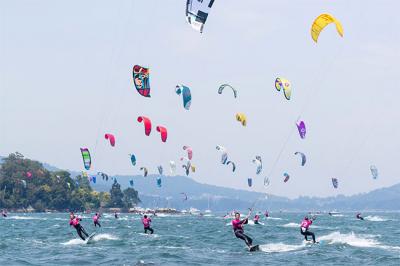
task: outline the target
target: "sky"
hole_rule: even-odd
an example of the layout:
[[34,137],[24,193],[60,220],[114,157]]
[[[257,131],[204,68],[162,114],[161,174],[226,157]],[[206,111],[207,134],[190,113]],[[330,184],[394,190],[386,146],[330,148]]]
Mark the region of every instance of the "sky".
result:
[[[108,1],[16,1],[0,1],[0,156],[19,151],[27,157],[49,163],[63,169],[84,170],[79,147],[87,147],[91,151],[93,163],[91,174],[100,171],[112,174],[139,175],[139,166],[146,166],[152,174],[157,172],[157,166],[162,164],[166,170],[171,159],[177,162],[185,153],[181,147],[188,144],[193,150],[193,163],[197,169],[190,177],[201,183],[265,192],[288,197],[350,195],[396,184],[400,181],[400,169],[397,164],[400,153],[400,113],[398,104],[400,79],[400,18],[397,13],[400,6],[398,1],[345,1],[289,0],[271,1],[215,0],[202,34],[192,29],[185,21],[185,1],[132,0]],[[344,38],[338,35],[333,24],[329,25],[321,34],[317,45],[310,37],[310,28],[314,19],[321,13],[330,13],[340,20],[344,29]],[[136,64],[150,68],[151,98],[144,98],[135,91],[132,78],[132,67]],[[285,77],[292,82],[292,99],[288,101],[273,87],[276,77]],[[189,112],[183,108],[182,98],[175,94],[176,84],[184,84],[192,89],[192,104]],[[235,173],[221,163],[216,145],[227,147],[229,158],[238,165]],[[143,125],[135,120],[143,114],[152,120],[153,130],[149,137],[144,135]],[[307,123],[306,139],[300,139],[295,124],[299,117]],[[227,82],[238,90],[237,100],[228,89],[221,95],[217,94],[218,86]],[[159,133],[154,129],[158,124],[167,127],[169,136],[166,143],[161,142]],[[259,176],[252,161],[257,154],[263,157],[263,171]],[[245,128],[235,120],[236,112],[246,113],[248,121]],[[116,135],[116,145],[113,149],[104,138],[105,132]],[[307,154],[307,165],[300,167],[300,158],[294,155],[297,150]],[[379,170],[379,179],[371,179],[370,165],[376,165]],[[339,178],[339,190],[332,189],[331,177]],[[137,167],[132,167],[129,156],[132,152],[137,158]],[[272,184],[265,189],[263,181],[268,175]],[[282,182],[284,171],[291,176],[287,183]],[[246,186],[248,177],[253,178],[253,187]],[[183,175],[183,169],[178,165],[178,173]]]

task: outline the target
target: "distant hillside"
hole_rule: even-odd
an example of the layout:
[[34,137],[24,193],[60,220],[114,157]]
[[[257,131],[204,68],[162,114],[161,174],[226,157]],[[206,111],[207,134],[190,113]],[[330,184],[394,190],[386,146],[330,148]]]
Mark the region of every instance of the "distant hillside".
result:
[[[130,179],[134,179],[135,189],[138,190],[144,206],[151,207],[159,206],[161,207],[170,206],[178,208],[183,208],[194,207],[203,210],[209,208],[215,211],[224,211],[234,209],[245,209],[254,205],[259,209],[300,211],[311,210],[329,211],[332,210],[351,211],[374,210],[400,210],[400,184],[387,188],[378,189],[371,192],[350,196],[345,196],[341,195],[334,197],[321,198],[315,197],[302,197],[293,200],[283,197],[268,195],[268,199],[265,199],[265,194],[261,193],[215,186],[206,184],[199,183],[190,178],[181,176],[168,176],[162,177],[162,188],[156,187],[156,175],[150,175],[145,178],[141,176],[114,176],[123,187],[127,187]],[[92,184],[94,189],[100,191],[107,191],[111,183],[99,180],[97,184]],[[182,192],[185,192],[189,198],[186,202],[182,202]]]
[[[138,191],[144,207],[172,207],[180,209],[186,209],[193,207],[203,210],[209,208],[214,211],[225,211],[235,209],[246,209],[254,205],[258,209],[298,211],[318,210],[323,211],[337,210],[342,211],[387,210],[400,210],[400,184],[385,188],[378,189],[370,192],[351,196],[345,196],[341,195],[334,197],[321,198],[315,197],[302,197],[293,200],[283,197],[268,195],[268,199],[265,199],[265,194],[243,190],[234,189],[199,183],[189,177],[179,176],[162,176],[162,188],[156,187],[156,175],[150,175],[145,178],[141,176],[120,176],[115,176],[123,189],[128,187],[130,178],[134,180],[134,188]],[[98,191],[109,191],[113,181],[104,182],[99,176],[96,184],[92,184],[93,188]],[[58,168],[47,164],[42,165],[49,171],[59,170]],[[69,171],[72,178],[81,173],[76,171]],[[186,193],[188,197],[188,201],[183,201],[183,197],[182,192]]]

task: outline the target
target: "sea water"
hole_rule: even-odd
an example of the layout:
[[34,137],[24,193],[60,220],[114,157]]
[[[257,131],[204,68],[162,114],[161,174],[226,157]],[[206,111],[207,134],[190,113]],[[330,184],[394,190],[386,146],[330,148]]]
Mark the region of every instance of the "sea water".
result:
[[0,246],[0,265],[180,265],[230,265],[234,264],[261,265],[400,265],[400,213],[364,213],[365,221],[357,220],[354,213],[345,213],[341,216],[319,215],[310,229],[315,233],[320,244],[310,244],[305,242],[298,225],[303,217],[303,213],[272,213],[269,219],[261,219],[262,225],[251,223],[245,226],[245,232],[254,239],[254,244],[260,244],[260,252],[249,252],[242,241],[234,237],[230,224],[230,220],[224,219],[222,215],[212,214],[205,217],[189,215],[165,215],[153,218],[152,228],[156,231],[153,235],[144,234],[139,215],[129,214],[120,214],[119,220],[107,214],[100,219],[101,228],[95,228],[90,215],[85,214],[81,223],[88,233],[97,232],[91,244],[87,244],[78,238],[75,229],[69,226],[69,213],[20,214],[10,213],[7,218],[0,218],[1,237]]

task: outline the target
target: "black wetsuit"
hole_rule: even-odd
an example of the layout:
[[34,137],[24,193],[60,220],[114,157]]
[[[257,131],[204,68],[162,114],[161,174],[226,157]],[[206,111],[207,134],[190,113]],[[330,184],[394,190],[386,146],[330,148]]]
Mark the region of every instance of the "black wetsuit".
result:
[[97,224],[100,228],[101,226],[101,224],[97,221],[99,220],[95,221],[94,220],[94,225],[96,228]]
[[308,236],[312,236],[313,241],[314,243],[316,242],[315,239],[315,234],[312,232],[308,231],[308,229],[304,228],[301,227],[300,230],[301,234],[304,236],[306,241],[308,241],[307,235]]
[[87,238],[89,235],[85,230],[80,224],[76,224],[78,225],[74,226],[77,231],[77,232],[79,236],[82,240],[85,240],[85,237],[81,234],[84,234]]
[[[235,228],[234,231],[234,233],[236,237],[241,239],[245,241],[246,245],[249,247],[253,246],[252,245],[253,240],[248,236],[245,234],[243,228]],[[248,223],[248,219],[243,219],[245,220],[240,221],[240,224],[246,224]]]
[[150,227],[144,227],[144,233],[148,234],[147,233],[147,231],[150,231],[150,234],[153,234],[154,230]]

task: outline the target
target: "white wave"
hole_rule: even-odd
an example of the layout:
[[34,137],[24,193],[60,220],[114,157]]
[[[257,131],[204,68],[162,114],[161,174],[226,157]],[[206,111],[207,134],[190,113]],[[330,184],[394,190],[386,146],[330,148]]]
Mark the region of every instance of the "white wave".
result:
[[363,218],[366,220],[376,222],[382,222],[387,221],[389,220],[382,217],[378,216],[367,216]]
[[345,234],[341,234],[341,233],[337,231],[332,233],[318,238],[318,240],[323,241],[327,241],[329,245],[330,244],[336,244],[338,243],[343,244],[347,244],[356,247],[379,247],[380,243],[376,240],[372,238],[374,236],[372,235],[368,235],[358,236],[352,232],[353,233]]
[[281,227],[292,228],[296,228],[300,227],[300,225],[296,223],[290,222],[292,223],[288,223],[280,226],[283,226]]
[[158,234],[154,234],[144,233],[139,233],[139,235],[143,235],[144,236],[157,238],[160,236]]
[[267,219],[272,220],[282,220],[282,218],[274,217],[267,217]]
[[74,238],[76,239],[72,239],[66,242],[60,244],[67,246],[76,245],[82,245],[86,243],[86,242],[80,239]]
[[107,240],[118,240],[118,237],[115,236],[110,234],[105,233],[103,234],[96,234],[93,238],[94,241]]
[[259,245],[261,251],[266,252],[272,253],[277,252],[286,252],[298,250],[305,247],[305,243],[303,243],[300,245],[289,245],[282,243],[274,243],[270,244]]
[[8,217],[8,219],[23,220],[47,220],[47,218],[32,217],[28,216],[12,216]]

